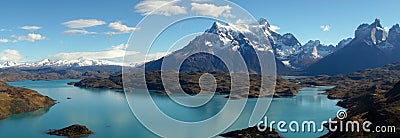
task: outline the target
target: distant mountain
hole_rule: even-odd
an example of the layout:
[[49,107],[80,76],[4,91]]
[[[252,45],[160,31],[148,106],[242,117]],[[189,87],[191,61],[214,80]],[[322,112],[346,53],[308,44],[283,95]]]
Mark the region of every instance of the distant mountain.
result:
[[298,69],[301,69],[306,67],[316,62],[326,56],[336,51],[337,47],[330,45],[328,46],[323,44],[318,40],[310,40],[309,42],[304,45],[300,47],[300,52],[297,53],[291,56],[290,60],[289,58],[287,64]]
[[121,73],[123,67],[112,65],[106,65],[102,66],[92,66],[72,67],[62,66],[52,67],[48,66],[34,67],[16,67],[0,68],[0,81],[4,81],[9,82],[9,81],[32,80],[46,80],[69,79],[81,79],[90,77],[91,78],[101,78],[117,73]]
[[[260,66],[256,52],[263,56],[269,56],[270,61],[263,61],[265,64],[274,65],[273,50],[269,41],[272,37],[268,24],[262,25],[255,24],[247,25],[243,25],[223,24],[215,22],[210,29],[207,29],[202,35],[198,36],[185,47],[170,54],[158,60],[152,61],[145,64],[146,70],[160,70],[163,61],[172,61],[172,64],[165,64],[166,68],[163,69],[170,69],[175,67],[184,60],[180,68],[181,71],[206,71],[210,72],[219,71],[227,72],[229,64],[234,68],[230,71],[236,72],[241,69],[239,67],[244,67],[240,63],[241,56],[246,64],[250,73],[260,73]],[[278,60],[276,60],[278,70],[285,71],[291,70]],[[254,35],[252,32],[258,33]],[[203,52],[196,53],[201,50]],[[173,67],[167,67],[171,65]]]
[[12,67],[17,65],[18,64],[12,61],[7,61],[2,64],[0,64],[0,68]]
[[320,60],[306,69],[306,72],[311,75],[322,74],[326,74],[330,75],[346,73],[352,72],[368,68],[372,68],[382,66],[386,64],[391,63],[396,61],[400,61],[399,54],[395,54],[400,52],[398,43],[400,36],[399,26],[397,24],[390,29],[389,34],[385,31],[381,24],[379,19],[377,19],[371,24],[363,24],[359,26],[355,32],[355,38],[350,42],[342,48]]
[[28,68],[35,67],[74,67],[93,66],[97,66],[116,65],[121,65],[121,63],[117,63],[105,60],[96,60],[84,58],[79,58],[81,59],[73,60],[59,60],[53,61],[49,59],[44,59],[40,61],[31,63],[24,63],[18,64],[12,61],[8,61],[2,64],[0,64],[0,68],[17,67],[23,67]]
[[[314,63],[319,60],[343,47],[347,43],[352,39],[345,39],[340,42],[337,46],[329,45],[322,44],[319,40],[311,40],[303,46],[293,34],[289,33],[282,35],[269,29],[271,27],[265,27],[267,31],[270,35],[269,39],[275,55],[277,59],[281,61],[287,66],[294,69],[303,69]],[[261,18],[259,21],[259,24],[267,26],[270,26],[266,19]]]
[[[258,20],[258,24],[243,25],[229,24],[223,24],[216,22],[201,35],[192,40],[188,45],[181,49],[172,53],[169,55],[160,59],[146,63],[146,70],[160,70],[161,65],[165,58],[180,61],[185,58],[185,56],[196,51],[206,51],[209,53],[225,53],[222,55],[233,55],[234,52],[240,52],[243,58],[246,62],[250,72],[259,72],[259,68],[256,62],[258,60],[255,52],[267,52],[274,53],[278,75],[291,74],[297,69],[302,69],[315,62],[332,53],[338,49],[337,47],[324,45],[318,40],[310,42],[303,46],[300,43],[293,34],[289,33],[282,35],[272,30],[270,25],[266,19],[262,18]],[[187,58],[181,68],[182,71],[227,71],[226,66],[217,58],[210,54],[198,53]],[[260,39],[254,36],[250,32],[255,32],[260,36],[264,36],[265,38]],[[264,32],[259,32],[260,29]]]

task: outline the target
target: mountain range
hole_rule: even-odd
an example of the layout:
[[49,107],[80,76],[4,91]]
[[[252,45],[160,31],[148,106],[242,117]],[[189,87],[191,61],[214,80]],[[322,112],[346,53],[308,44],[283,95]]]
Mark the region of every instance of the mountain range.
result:
[[[192,40],[186,47],[158,60],[152,61],[145,64],[146,70],[160,70],[163,60],[171,58],[180,61],[188,54],[198,50],[205,51],[209,53],[224,53],[231,56],[234,52],[239,52],[245,61],[250,72],[259,72],[258,59],[255,53],[266,52],[274,53],[277,71],[278,75],[317,75],[324,74],[331,75],[347,73],[369,68],[379,67],[390,63],[400,61],[400,55],[396,53],[400,52],[400,26],[397,24],[390,28],[388,32],[382,27],[379,18],[370,24],[362,24],[356,29],[354,38],[347,38],[342,40],[336,45],[326,45],[318,40],[310,40],[303,46],[293,34],[287,33],[282,35],[272,30],[270,25],[266,19],[262,18],[258,20],[258,24],[243,25],[229,24],[231,23],[224,24],[216,22],[201,35]],[[181,66],[180,71],[227,71],[227,68],[217,58],[210,55],[200,54],[194,54],[185,60]],[[250,34],[256,32],[256,35],[266,38],[255,38]],[[265,35],[258,34],[257,29],[261,29]],[[270,61],[260,61],[264,63]]]
[[389,31],[388,34],[382,26],[379,19],[377,19],[371,24],[363,24],[359,26],[355,32],[355,38],[350,41],[349,43],[339,50],[333,53],[318,61],[310,66],[305,70],[308,74],[312,75],[321,74],[326,74],[330,75],[348,73],[368,68],[373,68],[385,65],[394,62],[400,61],[400,55],[398,54],[400,51],[400,28],[398,24],[394,25]]
[[0,64],[0,68],[17,67],[22,67],[26,68],[35,67],[33,68],[40,67],[74,67],[93,66],[97,66],[116,65],[122,65],[121,63],[111,62],[113,61],[101,60],[97,60],[85,58],[78,58],[80,59],[72,60],[55,60],[55,61],[48,59],[44,59],[40,61],[31,63],[21,63],[19,64],[15,62],[11,61],[7,61],[2,64]]
[[[341,40],[337,45],[326,45],[318,40],[310,40],[302,45],[292,33],[280,34],[272,29],[270,24],[266,19],[260,18],[257,23],[246,25],[240,25],[236,24],[215,22],[209,29],[205,30],[203,34],[196,37],[183,48],[157,60],[151,61],[145,64],[146,70],[160,70],[163,62],[168,61],[167,67],[162,69],[178,69],[181,71],[228,71],[229,66],[239,66],[237,61],[239,60],[238,53],[243,58],[250,73],[260,73],[261,69],[259,62],[268,63],[265,65],[270,65],[275,62],[278,75],[317,75],[324,74],[331,75],[347,73],[369,68],[377,67],[394,62],[400,61],[400,44],[400,26],[397,24],[390,28],[388,32],[382,27],[379,18],[370,24],[362,24],[356,29],[354,38],[348,38]],[[94,60],[85,58],[81,58],[76,60],[60,60],[54,61],[47,59],[38,62],[17,64],[17,63],[10,61],[0,64],[0,68],[15,67],[74,67],[91,66],[120,65],[122,64],[104,60]],[[258,61],[257,53],[269,57],[270,61]],[[178,64],[181,67],[177,68]],[[218,57],[214,55],[223,56]]]
[[[227,71],[226,66],[223,66],[223,63],[211,55],[201,54],[197,53],[187,57],[184,56],[197,51],[207,51],[207,53],[215,54],[216,53],[224,55],[232,55],[236,52],[240,53],[245,61],[250,72],[258,72],[259,74],[260,67],[254,64],[258,64],[258,59],[256,53],[273,53],[275,57],[276,66],[278,74],[283,75],[288,75],[299,74],[295,72],[304,70],[313,64],[327,56],[341,49],[350,43],[354,39],[350,38],[344,39],[335,46],[331,45],[326,45],[317,40],[311,40],[307,43],[303,45],[299,42],[295,35],[288,33],[282,35],[272,30],[270,25],[266,19],[263,18],[259,19],[257,24],[243,25],[229,24],[231,23],[224,24],[216,22],[201,35],[192,40],[188,45],[181,49],[172,53],[167,56],[157,60],[149,62],[145,64],[146,70],[160,70],[162,62],[166,59],[172,59],[177,62],[185,59],[180,69],[182,71]],[[265,38],[255,38],[251,33],[260,36]],[[261,33],[258,31],[260,30],[264,31]],[[260,61],[263,62],[270,62],[268,61]]]

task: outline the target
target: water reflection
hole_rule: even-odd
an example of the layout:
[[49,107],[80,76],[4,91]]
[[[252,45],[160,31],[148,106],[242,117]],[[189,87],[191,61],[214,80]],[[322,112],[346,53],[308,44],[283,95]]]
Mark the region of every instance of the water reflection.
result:
[[[106,89],[83,89],[67,85],[66,83],[78,80],[56,80],[54,81],[25,81],[8,83],[14,86],[25,86],[31,89],[37,90],[41,94],[46,95],[60,102],[51,108],[42,109],[24,114],[12,115],[8,118],[0,121],[0,137],[52,137],[42,133],[48,129],[65,127],[73,124],[81,124],[85,125],[97,134],[88,137],[157,137],[143,126],[133,115],[125,99],[124,93]],[[328,100],[325,95],[320,94],[325,87],[316,87],[314,88],[303,88],[297,97],[273,99],[267,114],[266,114],[270,120],[299,120],[299,121],[311,119],[318,121],[322,121],[335,116],[337,110],[342,108],[335,106],[338,100]],[[195,109],[189,109],[178,105],[167,97],[166,95],[152,94],[152,98],[155,100],[157,105],[167,114],[182,121],[199,121],[214,115],[224,106],[227,100],[224,95],[215,95],[213,99],[210,103]],[[225,131],[247,128],[248,120],[257,99],[249,99],[243,113],[235,123]],[[177,128],[172,126],[164,130],[175,133],[175,137],[192,137],[197,133],[191,128]],[[317,137],[323,135],[323,133],[317,134],[281,133],[285,137]],[[227,113],[211,125],[202,127],[201,129],[208,130],[216,126],[223,124],[224,118],[232,116],[231,114]],[[155,119],[154,123],[163,123],[163,120]],[[146,109],[146,105],[142,103],[141,107]],[[73,99],[65,99],[70,96]],[[150,112],[147,116],[153,116]],[[19,133],[22,129],[24,133]]]
[[34,118],[42,115],[48,112],[49,112],[49,111],[51,107],[47,107],[49,108],[41,108],[37,110],[25,113],[17,114],[13,114],[9,115],[9,117],[8,118],[12,120],[17,120],[29,118]]

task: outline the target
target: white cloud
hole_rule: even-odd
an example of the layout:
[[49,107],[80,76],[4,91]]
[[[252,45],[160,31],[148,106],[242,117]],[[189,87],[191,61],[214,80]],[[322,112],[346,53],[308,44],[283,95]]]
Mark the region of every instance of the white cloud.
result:
[[[125,49],[126,45],[124,44],[119,44],[121,45],[113,46],[109,49],[104,51],[94,52],[64,52],[53,55],[51,57],[55,59],[70,60],[75,60],[81,58],[100,59],[105,59],[122,58],[125,54]],[[131,51],[130,51],[126,53],[129,54],[136,54],[139,52]]]
[[18,52],[20,51],[15,50],[7,49],[0,52],[0,61],[10,61],[19,62],[22,58],[23,60],[23,56]]
[[62,33],[62,34],[67,35],[83,35],[92,34],[96,34],[96,32],[91,32],[84,30],[73,29],[71,30],[67,30],[63,32]]
[[330,31],[331,30],[331,26],[327,25],[322,25],[324,26],[320,26],[320,27],[322,30],[323,31]]
[[0,39],[0,43],[6,43],[10,42],[10,40],[2,38]]
[[38,30],[42,28],[43,27],[37,26],[21,26],[23,27],[19,27],[22,29],[31,31],[36,30]]
[[177,0],[145,0],[135,5],[135,8],[136,12],[142,13],[143,16],[150,15],[150,14],[159,15],[169,16],[173,15],[186,14],[187,12],[185,7],[176,5],[176,3],[180,1],[181,0],[175,1]]
[[117,22],[113,22],[108,25],[108,27],[114,30],[113,32],[106,32],[106,34],[121,34],[130,33],[136,30],[137,30],[137,28],[131,27],[125,26],[127,25],[122,24],[122,22],[118,21]]
[[82,58],[94,59],[99,60],[107,60],[117,62],[122,64],[124,55],[126,59],[129,58],[130,63],[128,64],[138,64],[143,63],[143,60],[145,56],[147,60],[148,61],[160,58],[165,55],[168,54],[163,52],[148,54],[146,56],[146,54],[135,51],[126,51],[127,44],[120,44],[120,45],[112,46],[111,48],[104,51],[92,52],[68,52],[58,53],[50,56],[50,58],[57,60],[76,60]]
[[73,20],[66,22],[65,22],[61,24],[65,25],[70,28],[83,28],[96,26],[101,25],[107,24],[104,21],[95,19],[79,19],[77,20]]
[[27,41],[34,42],[38,40],[43,40],[47,38],[45,37],[40,34],[32,33],[27,34],[29,35],[24,36],[20,36],[16,39],[19,41],[25,40]]
[[272,31],[276,32],[281,28],[279,26],[271,25],[270,24],[269,29]]
[[213,0],[211,0],[192,0],[192,2],[209,2]]
[[214,17],[218,17],[222,16],[223,17],[234,17],[231,13],[231,9],[233,8],[228,5],[223,6],[219,6],[212,4],[206,4],[208,3],[203,4],[195,3],[191,3],[192,8],[190,9],[194,12],[195,12],[200,15],[210,16]]
[[[143,53],[131,54],[124,57],[125,58],[125,62],[128,62],[126,63],[124,64],[126,65],[140,65],[144,63],[145,62],[147,62],[155,60],[160,58],[169,54],[169,52],[158,52],[156,53],[145,54]],[[145,59],[145,61],[142,60]]]

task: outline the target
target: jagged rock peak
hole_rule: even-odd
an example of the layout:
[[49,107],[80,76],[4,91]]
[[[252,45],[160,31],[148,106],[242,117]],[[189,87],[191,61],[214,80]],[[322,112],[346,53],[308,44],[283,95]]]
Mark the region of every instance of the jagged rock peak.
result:
[[222,25],[220,24],[222,23],[214,22],[210,29],[209,28],[206,32],[212,33],[213,32],[214,32],[220,28],[221,28]]
[[380,22],[380,19],[376,18],[374,22],[375,23],[373,23],[369,26],[374,27],[378,27],[383,28]]
[[354,38],[347,38],[342,40],[336,45],[337,50],[338,49],[343,48],[345,46],[349,44],[353,39]]
[[262,25],[268,25],[269,28],[269,23],[267,19],[263,18],[260,18],[258,21],[259,24]]
[[301,45],[300,43],[294,35],[290,33],[287,33],[282,36],[283,40],[282,38],[282,43],[289,46],[301,46]]
[[400,28],[399,24],[395,24],[397,25],[392,25],[394,26],[389,29],[388,39],[387,39],[389,43],[393,45],[393,46],[400,47]]
[[390,32],[395,33],[400,33],[400,28],[399,24],[397,24],[393,25],[389,30],[389,34]]
[[373,44],[375,45],[384,41],[386,41],[387,37],[387,33],[385,30],[382,26],[379,19],[375,19],[375,20],[372,24],[368,25],[369,24],[363,24],[359,26],[355,32],[355,38],[359,40],[364,40],[368,43]]

